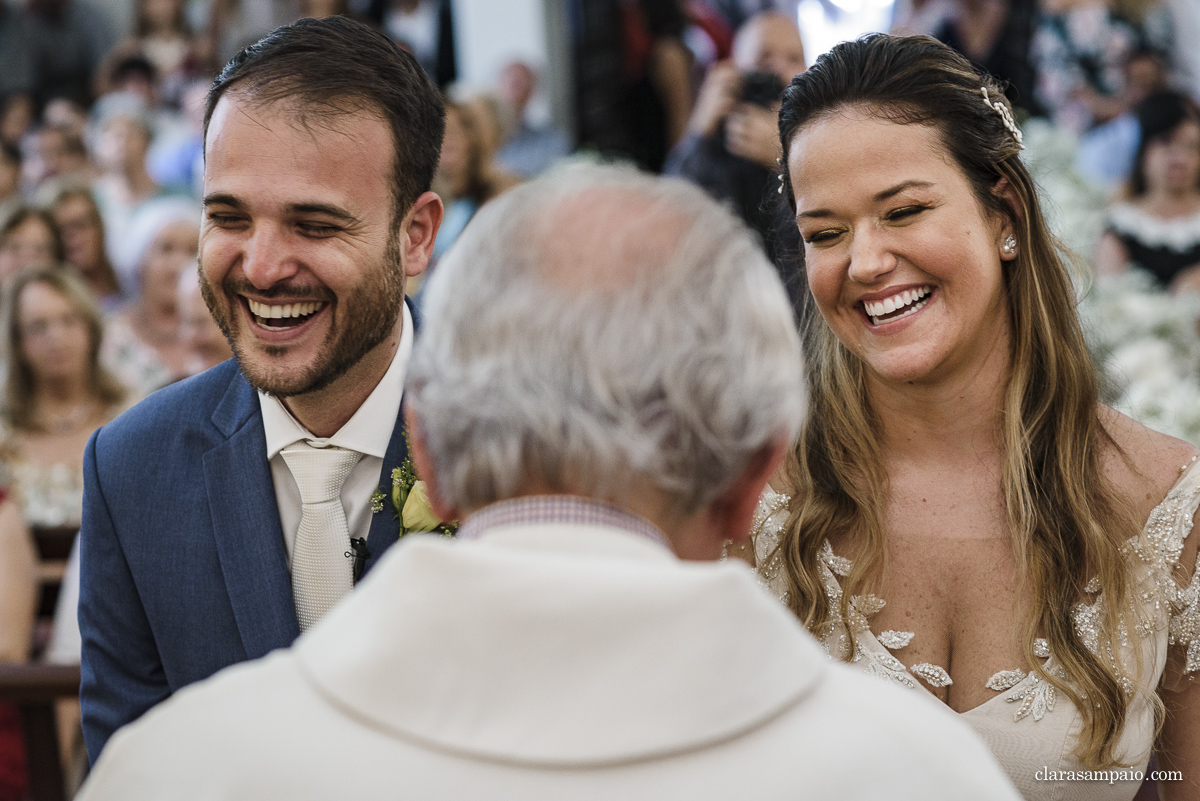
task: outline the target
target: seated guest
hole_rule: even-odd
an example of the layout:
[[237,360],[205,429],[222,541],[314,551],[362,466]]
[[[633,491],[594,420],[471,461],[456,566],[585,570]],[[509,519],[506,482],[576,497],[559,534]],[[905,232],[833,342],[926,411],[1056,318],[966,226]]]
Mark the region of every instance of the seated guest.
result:
[[537,77],[531,66],[516,60],[505,66],[501,72],[496,90],[513,116],[514,128],[497,153],[496,160],[500,166],[525,178],[531,178],[541,173],[554,162],[566,156],[570,150],[570,143],[564,132],[550,125],[534,125],[528,117],[528,107],[537,87]]
[[62,234],[65,252],[65,260],[79,271],[104,308],[111,309],[119,302],[121,291],[114,268],[107,254],[103,221],[97,204],[89,190],[80,187],[62,189],[53,201],[52,212]]
[[[82,509],[84,448],[93,431],[117,415],[127,393],[97,360],[104,326],[94,297],[79,276],[66,268],[25,270],[14,277],[5,295],[3,314],[6,358],[3,449],[7,468],[11,470],[24,520],[32,527],[80,526]],[[68,560],[45,658],[54,663],[80,663],[80,635],[76,617],[79,580],[77,542]],[[82,745],[78,703],[63,704],[59,721],[69,749],[78,750]],[[0,707],[0,744],[3,739],[3,713]]]
[[[146,59],[166,92],[167,99],[176,100],[187,74],[190,62],[194,61],[193,38],[188,26],[184,0],[138,0],[133,36],[116,46],[107,60],[113,61],[113,54],[129,55],[138,54]],[[99,94],[110,91],[112,87],[103,87]]]
[[6,220],[0,221],[0,281],[25,268],[44,268],[61,262],[65,254],[60,232],[54,218],[44,210],[23,206],[14,211]]
[[122,272],[133,276],[138,291],[134,299],[112,319],[102,352],[102,359],[125,385],[144,395],[188,375],[189,352],[180,340],[178,305],[178,281],[182,271],[194,268],[198,250],[200,210],[194,202],[179,198],[162,198],[147,204],[135,215],[126,238]]
[[22,156],[19,148],[0,142],[0,220],[7,219],[21,204],[21,191],[20,182],[22,166]]
[[92,431],[114,417],[125,399],[125,389],[98,362],[103,326],[93,294],[73,271],[59,268],[33,268],[16,274],[5,293],[3,314],[5,343],[4,417],[8,466],[13,470],[26,522],[32,526],[79,526],[82,506],[82,456]]
[[1137,110],[1141,135],[1129,184],[1130,200],[1114,204],[1108,211],[1107,229],[1096,249],[1096,271],[1102,275],[1121,273],[1132,263],[1152,273],[1164,288],[1200,290],[1200,109],[1189,97],[1168,91],[1148,98]]
[[745,541],[758,495],[789,445],[803,411],[800,343],[784,290],[745,226],[692,185],[611,169],[583,166],[516,189],[483,210],[430,281],[427,317],[410,362],[406,397],[414,461],[437,517],[464,519],[457,541],[412,534],[386,555],[362,586],[288,649],[183,690],[111,738],[79,799],[287,798],[558,799],[793,799],[797,798],[1016,799],[1013,790],[968,728],[927,702],[831,662],[742,565],[716,562],[726,541]]
[[23,179],[27,196],[36,201],[48,187],[53,190],[54,185],[61,181],[88,182],[93,176],[82,140],[77,133],[63,125],[45,124],[26,135],[22,140],[23,160]]
[[[476,100],[474,105],[446,102],[446,129],[435,180],[435,188],[445,204],[446,211],[433,251],[434,259],[440,258],[450,247],[479,207],[519,181],[515,176],[496,167],[493,161],[492,126],[485,111],[486,101]],[[419,281],[410,286],[410,291],[421,285]]]
[[172,125],[166,126],[167,130],[157,136],[148,154],[148,170],[155,181],[173,191],[198,197],[202,196],[203,162],[203,121],[206,95],[212,82],[211,78],[201,78],[189,82],[181,91],[180,112]]
[[1172,36],[1169,13],[1159,0],[1038,0],[1041,12],[1030,45],[1029,55],[1036,75],[1035,97],[1057,126],[1079,133],[1118,116],[1128,108],[1122,98],[1126,77],[1124,66],[1133,54],[1151,52],[1169,61]]
[[1120,189],[1130,177],[1140,141],[1140,128],[1137,113],[1138,106],[1150,96],[1167,89],[1167,76],[1163,60],[1154,52],[1140,52],[1132,55],[1125,64],[1125,81],[1121,99],[1124,109],[1118,116],[1087,131],[1080,139],[1075,158],[1075,167],[1079,174],[1110,194]]
[[[102,173],[93,183],[93,192],[103,215],[110,256],[119,271],[125,269],[120,256],[134,216],[143,205],[162,194],[163,190],[150,176],[147,166],[147,155],[152,136],[148,113],[137,102],[110,94],[115,100],[106,105],[111,109],[96,125],[94,158]],[[122,272],[119,277],[123,285],[133,285],[132,275]]]
[[180,275],[178,285],[178,315],[180,324],[179,337],[181,345],[187,354],[185,372],[189,375],[197,374],[233,357],[231,347],[210,312],[204,300],[197,271],[185,268]]

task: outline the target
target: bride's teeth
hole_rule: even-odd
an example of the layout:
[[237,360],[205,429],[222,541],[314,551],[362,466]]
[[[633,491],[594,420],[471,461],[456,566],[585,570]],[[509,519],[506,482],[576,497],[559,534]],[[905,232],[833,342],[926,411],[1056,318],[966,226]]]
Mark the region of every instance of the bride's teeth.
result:
[[[863,307],[872,324],[877,326],[884,322],[893,322],[915,313],[925,306],[927,302],[926,298],[932,290],[928,287],[922,287],[914,290],[906,290],[880,302],[864,301]],[[883,322],[880,317],[899,310],[903,312]]]

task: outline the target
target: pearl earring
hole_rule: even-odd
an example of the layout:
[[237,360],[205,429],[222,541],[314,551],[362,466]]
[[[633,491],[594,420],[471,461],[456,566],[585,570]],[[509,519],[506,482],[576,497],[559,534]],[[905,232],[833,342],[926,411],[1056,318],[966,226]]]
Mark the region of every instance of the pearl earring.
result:
[[1007,256],[1011,256],[1015,254],[1016,250],[1016,241],[1014,236],[1010,235],[1004,240],[1001,250],[1003,254]]

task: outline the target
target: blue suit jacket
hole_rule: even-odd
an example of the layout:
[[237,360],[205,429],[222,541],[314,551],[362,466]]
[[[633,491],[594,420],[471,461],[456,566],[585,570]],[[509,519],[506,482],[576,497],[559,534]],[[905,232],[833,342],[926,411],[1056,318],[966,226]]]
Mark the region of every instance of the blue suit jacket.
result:
[[[291,644],[299,634],[286,552],[266,450],[264,427],[257,395],[231,359],[203,374],[158,391],[93,435],[85,452],[79,620],[83,643],[81,699],[85,741],[93,763],[113,732],[177,690],[231,665]],[[391,513],[375,514],[368,537],[368,569],[398,537],[398,524]],[[401,418],[397,415],[380,478],[380,488],[390,492],[390,473],[407,457]]]

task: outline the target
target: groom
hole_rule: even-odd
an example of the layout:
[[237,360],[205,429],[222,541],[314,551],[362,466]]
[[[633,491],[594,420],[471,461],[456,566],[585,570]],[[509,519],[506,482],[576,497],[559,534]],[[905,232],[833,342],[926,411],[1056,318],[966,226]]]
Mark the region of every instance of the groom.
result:
[[371,512],[371,493],[390,487],[390,472],[407,457],[399,412],[414,323],[404,300],[405,280],[424,271],[442,216],[442,203],[429,189],[440,152],[445,113],[437,90],[413,59],[376,31],[340,17],[282,27],[232,59],[212,86],[206,107],[204,208],[198,263],[205,300],[237,356],[203,375],[158,392],[94,435],[86,451],[80,607],[83,728],[93,762],[113,732],[185,685],[290,643],[340,599],[398,537],[392,514]]

